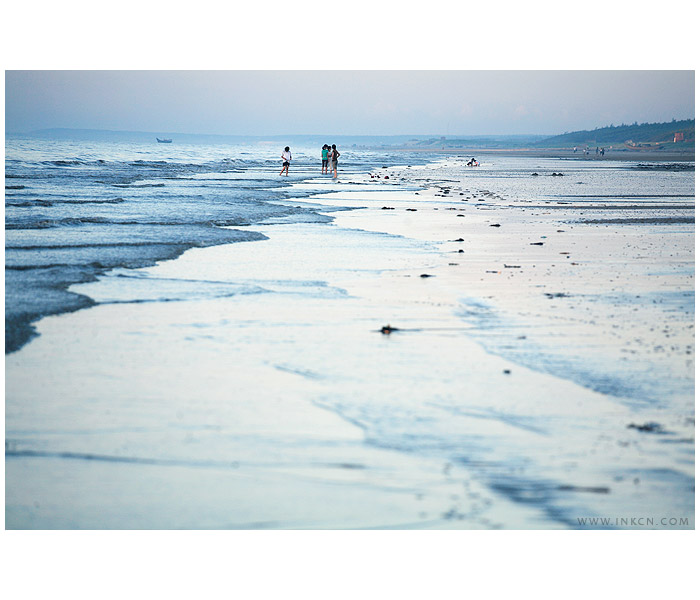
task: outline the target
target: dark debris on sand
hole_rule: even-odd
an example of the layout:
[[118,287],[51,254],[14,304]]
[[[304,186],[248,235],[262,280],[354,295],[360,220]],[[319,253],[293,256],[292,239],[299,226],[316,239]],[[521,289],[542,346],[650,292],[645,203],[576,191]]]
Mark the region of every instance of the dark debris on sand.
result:
[[401,329],[392,327],[388,324],[384,326],[379,330],[382,334],[388,335],[392,333],[393,332],[398,331]]
[[666,432],[661,424],[654,422],[648,422],[640,425],[633,423],[628,424],[627,429],[636,429],[637,431],[651,433],[658,433],[656,434],[666,433]]

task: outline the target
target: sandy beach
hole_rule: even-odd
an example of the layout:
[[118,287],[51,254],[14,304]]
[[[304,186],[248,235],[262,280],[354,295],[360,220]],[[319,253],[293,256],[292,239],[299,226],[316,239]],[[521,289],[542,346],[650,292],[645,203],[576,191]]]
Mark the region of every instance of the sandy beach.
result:
[[[315,192],[310,198],[285,200],[289,207],[308,202],[334,221],[297,223],[278,218],[249,228],[269,239],[188,250],[178,258],[140,269],[114,269],[93,282],[70,287],[97,303],[91,308],[38,321],[39,337],[6,359],[6,524],[7,528],[168,529],[195,528],[499,528],[516,529],[599,528],[694,529],[694,189],[673,189],[664,203],[625,190],[602,191],[595,170],[552,176],[576,163],[545,158],[522,167],[538,173],[517,187],[493,174],[499,169],[469,170],[463,157],[448,157],[431,165],[395,167],[333,180],[314,177],[295,183],[293,189]],[[567,197],[560,181],[586,190]]]
[[485,148],[420,148],[408,147],[406,148],[394,148],[395,152],[429,153],[442,154],[448,156],[494,156],[534,158],[550,158],[570,160],[612,161],[653,162],[694,162],[694,150],[677,150],[669,149],[661,151],[652,150],[648,151],[644,150],[640,151],[629,149],[606,149],[604,156],[596,155],[595,150],[591,149],[589,154],[585,155],[580,148],[575,154],[572,149],[548,148],[535,149],[531,148],[505,148],[501,149]]

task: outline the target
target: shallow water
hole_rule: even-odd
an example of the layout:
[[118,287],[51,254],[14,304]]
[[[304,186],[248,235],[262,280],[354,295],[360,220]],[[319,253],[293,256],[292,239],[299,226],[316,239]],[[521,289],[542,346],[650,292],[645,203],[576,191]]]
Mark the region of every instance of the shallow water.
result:
[[[295,149],[291,175],[282,179],[278,174],[277,152],[268,146],[251,145],[170,144],[123,142],[79,142],[7,137],[6,142],[5,173],[6,271],[10,273],[6,287],[6,352],[16,351],[35,334],[31,323],[43,316],[90,305],[89,301],[65,290],[68,283],[89,280],[114,267],[140,267],[178,256],[187,249],[262,238],[258,233],[222,230],[219,226],[243,226],[268,221],[329,221],[330,217],[317,215],[313,206],[279,204],[290,196],[290,182],[302,180],[321,171],[316,149]],[[391,156],[343,150],[341,173],[359,172],[376,166],[378,160],[393,164]],[[295,199],[309,194],[295,190]]]

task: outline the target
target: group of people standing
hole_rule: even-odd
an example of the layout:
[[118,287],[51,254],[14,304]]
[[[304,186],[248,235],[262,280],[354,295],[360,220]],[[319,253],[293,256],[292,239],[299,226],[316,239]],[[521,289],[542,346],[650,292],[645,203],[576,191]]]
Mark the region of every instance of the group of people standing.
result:
[[[324,144],[321,151],[322,165],[322,174],[333,173],[333,178],[337,178],[337,169],[338,159],[340,155],[335,144],[330,145]],[[288,176],[289,168],[292,158],[290,147],[286,146],[281,156],[283,162],[283,166],[280,175]]]
[[321,151],[322,163],[322,175],[333,171],[333,178],[337,178],[337,164],[340,154],[337,150],[335,144],[330,145],[324,144]]

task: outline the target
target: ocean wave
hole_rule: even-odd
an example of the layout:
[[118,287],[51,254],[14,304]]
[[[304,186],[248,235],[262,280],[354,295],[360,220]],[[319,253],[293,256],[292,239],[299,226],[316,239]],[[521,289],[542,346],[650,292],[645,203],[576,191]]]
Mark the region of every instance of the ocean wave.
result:
[[125,183],[127,184],[115,183],[110,184],[114,187],[123,188],[154,188],[165,187],[165,183],[141,184]]
[[14,201],[10,200],[5,202],[6,206],[15,207],[49,207],[53,206],[53,202],[37,199],[28,200]]
[[74,200],[76,199],[63,200],[59,203],[66,204],[119,204],[125,202],[124,198],[118,197],[117,198],[105,199],[92,199]]
[[72,159],[70,160],[57,160],[43,161],[40,163],[46,165],[65,166],[74,166],[78,165],[87,164],[85,162],[77,159]]
[[[80,218],[76,217],[68,217],[59,219],[46,219],[38,221],[22,222],[6,222],[6,230],[19,230],[46,229],[55,227],[72,226],[86,224],[106,224],[112,222],[108,219],[100,217],[84,217]],[[43,248],[48,246],[39,246]]]
[[105,204],[109,205],[114,204],[120,204],[126,201],[124,198],[118,197],[119,198],[101,199],[88,198],[86,199],[77,199],[73,198],[67,199],[56,199],[52,201],[37,198],[29,199],[24,198],[18,201],[6,200],[6,206],[19,207],[51,207],[56,205],[60,206],[66,204],[73,205],[90,205],[94,204],[98,205]]
[[108,222],[88,222],[78,221],[73,223],[64,223],[64,227],[58,231],[52,231],[45,229],[28,231],[20,230],[8,231],[6,237],[6,250],[41,250],[79,248],[115,248],[123,246],[176,245],[185,245],[189,247],[204,246],[243,241],[251,241],[268,239],[259,232],[217,228],[203,224],[189,225],[175,224],[171,225],[155,224],[123,224]]
[[172,164],[165,161],[148,161],[139,160],[128,163],[130,166],[143,167],[149,167],[158,168]]

